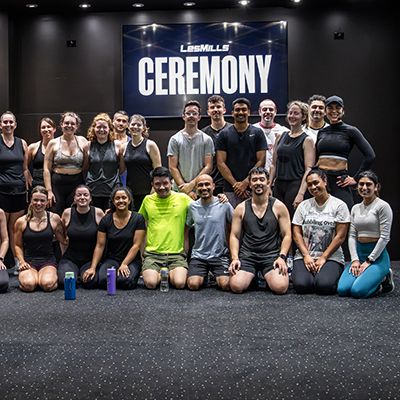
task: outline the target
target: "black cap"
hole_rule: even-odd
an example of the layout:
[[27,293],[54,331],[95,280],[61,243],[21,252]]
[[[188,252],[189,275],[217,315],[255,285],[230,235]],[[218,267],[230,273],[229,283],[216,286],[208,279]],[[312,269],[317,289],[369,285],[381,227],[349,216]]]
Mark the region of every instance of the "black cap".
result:
[[342,108],[344,107],[344,103],[342,98],[338,96],[334,95],[329,97],[328,97],[325,102],[326,107],[327,106],[333,103],[335,103],[339,104]]

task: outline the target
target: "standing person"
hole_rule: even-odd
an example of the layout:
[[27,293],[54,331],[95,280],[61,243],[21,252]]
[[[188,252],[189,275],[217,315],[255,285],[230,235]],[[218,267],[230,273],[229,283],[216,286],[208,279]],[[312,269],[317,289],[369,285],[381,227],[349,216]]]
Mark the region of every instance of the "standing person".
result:
[[315,143],[316,143],[319,130],[323,128],[329,126],[325,120],[326,113],[325,110],[325,104],[326,98],[321,95],[312,95],[308,100],[309,110],[309,114],[308,125],[305,131],[308,135],[312,137]]
[[271,166],[273,157],[273,153],[275,145],[276,137],[281,135],[281,134],[289,129],[275,122],[275,118],[277,113],[277,108],[275,103],[270,99],[266,99],[260,102],[258,112],[260,117],[260,121],[252,125],[261,129],[264,133],[267,143],[266,158],[265,167],[269,172]]
[[362,202],[353,206],[351,213],[351,221],[348,241],[351,258],[351,262],[345,269],[339,281],[338,292],[340,296],[351,296],[357,298],[367,298],[381,291],[381,282],[383,292],[390,292],[394,290],[393,274],[390,268],[390,259],[386,247],[389,241],[393,217],[393,213],[390,205],[379,197],[380,184],[377,175],[371,171],[364,171],[358,175],[358,193],[362,198]]
[[185,103],[182,116],[185,124],[183,129],[178,132],[170,138],[167,151],[169,168],[174,181],[174,189],[186,194],[196,200],[196,194],[194,190],[196,179],[199,175],[211,172],[214,153],[214,147],[212,139],[198,128],[198,123],[201,118],[200,104],[196,101],[192,100]]
[[160,269],[165,266],[169,268],[169,279],[172,285],[178,289],[184,289],[186,282],[188,266],[184,252],[184,241],[185,225],[188,207],[191,202],[191,198],[184,193],[179,193],[172,191],[172,177],[169,170],[164,167],[158,167],[151,172],[152,185],[155,193],[146,196],[139,211],[144,217],[147,223],[147,241],[144,254],[142,273],[145,286],[150,289],[155,289],[160,282]]
[[84,137],[76,135],[81,123],[80,117],[73,112],[65,112],[61,117],[60,125],[62,132],[61,136],[50,141],[46,149],[44,164],[44,181],[49,197],[49,205],[56,214],[61,215],[65,208],[69,207],[72,203],[75,188],[80,184],[84,184],[83,171],[87,169],[88,157],[87,149],[88,143]]
[[28,147],[26,141],[13,135],[18,124],[15,115],[10,111],[5,111],[0,118],[1,127],[0,148],[0,206],[3,210],[5,214],[7,223],[8,234],[10,242],[10,246],[14,256],[15,267],[14,268],[14,274],[18,274],[18,260],[14,251],[14,239],[13,230],[16,220],[24,214],[26,206],[26,195],[28,186],[30,182],[30,175],[28,169]]
[[93,206],[101,208],[105,212],[109,207],[110,196],[115,187],[120,186],[120,180],[119,173],[122,168],[121,159],[121,151],[122,145],[118,140],[114,140],[113,127],[110,117],[105,113],[100,113],[94,117],[91,125],[88,130],[87,137],[89,142],[88,151],[88,167],[86,183],[91,192]]
[[4,293],[7,292],[9,285],[9,277],[6,266],[4,263],[5,257],[9,247],[9,238],[7,230],[7,223],[6,216],[3,210],[0,208],[0,293]]
[[[146,226],[143,216],[131,210],[132,208],[132,196],[128,188],[120,187],[116,187],[111,195],[111,212],[105,215],[100,222],[98,229],[97,241],[90,267],[83,273],[83,280],[84,284],[90,284],[90,281],[97,278],[99,287],[105,289],[107,288],[107,269],[114,267],[117,273],[116,286],[121,289],[128,290],[136,288],[139,277],[142,263],[140,249],[145,238]],[[103,261],[99,264],[103,256]]]
[[126,186],[131,190],[134,202],[133,206],[135,211],[139,210],[143,200],[146,195],[151,193],[152,188],[150,174],[153,169],[161,166],[161,157],[159,149],[156,143],[148,138],[148,129],[145,118],[141,115],[136,114],[131,116],[129,123],[129,132],[131,136],[131,140],[125,143],[122,149],[122,170],[126,170],[127,174],[126,181]]
[[39,127],[40,134],[41,140],[31,144],[28,147],[28,165],[32,173],[32,180],[31,187],[44,186],[43,170],[44,158],[45,152],[48,144],[54,137],[56,130],[56,124],[51,118],[45,117],[40,120]]
[[192,290],[198,290],[203,284],[205,279],[210,271],[216,278],[216,282],[219,287],[224,290],[229,290],[229,251],[227,241],[232,220],[233,208],[229,203],[221,203],[219,199],[213,196],[213,192],[215,185],[211,176],[204,174],[198,177],[196,181],[196,190],[200,200],[192,202],[189,206],[186,222],[187,226],[194,227],[195,233],[195,239],[189,264],[187,285]]
[[328,181],[328,190],[332,195],[341,199],[345,202],[350,210],[354,203],[352,194],[350,187],[356,184],[355,178],[349,175],[348,166],[348,159],[352,149],[355,145],[359,149],[363,156],[363,161],[354,176],[357,177],[359,173],[370,168],[375,158],[375,153],[368,141],[364,137],[360,130],[353,126],[347,124],[342,121],[344,114],[344,104],[343,99],[338,96],[331,96],[326,99],[326,114],[329,121],[330,125],[324,128],[319,131],[316,145],[317,159],[317,166],[322,169],[327,173]]
[[234,124],[223,130],[218,136],[216,149],[217,151],[217,162],[218,168],[225,180],[224,185],[224,191],[230,202],[233,207],[250,196],[248,176],[249,171],[254,167],[264,166],[266,157],[267,143],[262,130],[249,124],[248,120],[251,110],[251,104],[249,100],[245,98],[237,98],[232,102]]
[[327,178],[325,173],[318,169],[313,169],[307,174],[306,181],[308,190],[313,197],[304,201],[297,207],[293,219],[293,239],[297,245],[292,276],[293,287],[297,293],[335,294],[337,289],[337,283],[343,270],[344,257],[341,245],[345,240],[350,220],[350,215],[346,205],[343,201],[330,195],[327,190]]
[[239,204],[234,211],[230,239],[231,263],[229,269],[231,274],[230,287],[234,293],[241,293],[247,289],[259,270],[266,281],[268,288],[276,294],[285,294],[289,285],[289,279],[287,270],[286,259],[291,243],[291,229],[289,213],[284,204],[279,200],[269,196],[269,175],[264,167],[255,167],[249,171],[249,179],[252,197]]
[[38,286],[45,291],[51,291],[57,289],[57,264],[55,254],[53,248],[53,239],[54,237],[64,246],[68,245],[63,224],[60,217],[56,214],[45,210],[48,203],[48,192],[44,187],[38,186],[32,189],[30,204],[26,215],[19,218],[16,222],[14,230],[15,253],[19,261],[19,285],[21,290],[28,292],[34,291]]
[[[119,110],[114,113],[113,120],[113,126],[115,135],[115,139],[120,141],[124,147],[130,141],[130,137],[127,133],[128,124],[129,116],[127,112],[123,110]],[[126,186],[126,181],[127,173],[126,171],[119,175],[123,186]]]
[[305,133],[304,127],[307,123],[308,117],[308,105],[300,101],[296,100],[288,104],[287,120],[290,127],[290,132],[284,132],[281,136],[277,138],[271,169],[271,175],[270,179],[273,184],[273,195],[284,203],[288,209],[292,219],[296,207],[303,201],[307,186],[305,180],[307,175],[315,161],[315,148],[313,139]]
[[[89,188],[84,185],[80,185],[75,189],[73,205],[65,210],[62,215],[62,221],[65,227],[68,240],[68,245],[59,262],[58,269],[58,287],[64,288],[64,278],[66,272],[73,272],[76,278],[83,277],[84,273],[90,266],[96,244],[98,227],[100,220],[104,217],[104,211],[91,205],[91,194]],[[96,280],[91,280],[82,284],[86,288],[91,288],[95,287]]]
[[[210,117],[212,123],[201,130],[212,138],[215,149],[216,147],[216,142],[219,134],[221,130],[232,125],[230,122],[225,121],[224,114],[226,113],[225,102],[223,97],[219,95],[214,95],[209,97],[207,101],[207,113]],[[210,175],[213,179],[215,187],[214,194],[218,194],[223,193],[224,178],[223,177],[218,169],[217,164],[216,153],[213,158],[213,166]]]

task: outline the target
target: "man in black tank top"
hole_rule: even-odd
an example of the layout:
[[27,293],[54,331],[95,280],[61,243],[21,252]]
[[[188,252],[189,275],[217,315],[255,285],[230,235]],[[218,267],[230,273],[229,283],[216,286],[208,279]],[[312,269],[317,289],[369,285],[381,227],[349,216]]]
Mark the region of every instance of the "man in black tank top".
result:
[[286,261],[286,256],[291,246],[291,226],[289,213],[285,205],[280,201],[268,195],[269,187],[269,173],[262,167],[255,167],[249,171],[249,185],[252,192],[251,198],[239,204],[234,212],[230,237],[230,248],[232,260],[229,269],[231,275],[230,284],[231,290],[235,293],[241,293],[247,289],[258,271],[261,271],[269,289],[277,294],[284,294],[288,290],[289,282]]

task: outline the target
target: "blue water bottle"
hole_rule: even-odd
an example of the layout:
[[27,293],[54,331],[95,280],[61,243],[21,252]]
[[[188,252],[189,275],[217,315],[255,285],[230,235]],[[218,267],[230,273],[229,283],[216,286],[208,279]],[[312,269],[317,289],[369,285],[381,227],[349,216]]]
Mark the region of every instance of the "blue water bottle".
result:
[[75,277],[74,272],[67,272],[65,273],[64,284],[64,290],[65,300],[75,300],[76,298],[76,281]]
[[107,291],[108,295],[112,295],[110,296],[116,295],[116,269],[113,267],[107,269]]

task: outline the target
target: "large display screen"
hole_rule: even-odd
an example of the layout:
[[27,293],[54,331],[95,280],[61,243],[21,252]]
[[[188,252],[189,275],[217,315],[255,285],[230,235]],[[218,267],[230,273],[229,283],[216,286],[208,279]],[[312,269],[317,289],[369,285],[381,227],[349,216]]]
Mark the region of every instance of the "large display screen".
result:
[[138,113],[148,117],[175,117],[181,115],[183,106],[187,100],[198,100],[205,110],[208,96],[218,94],[224,97],[227,110],[231,109],[230,102],[239,97],[246,97],[252,102],[252,111],[256,112],[259,102],[269,97],[274,100],[279,110],[285,110],[288,99],[287,34],[287,25],[285,21],[276,22],[206,23],[179,24],[123,25],[123,97],[124,109],[131,114]]

